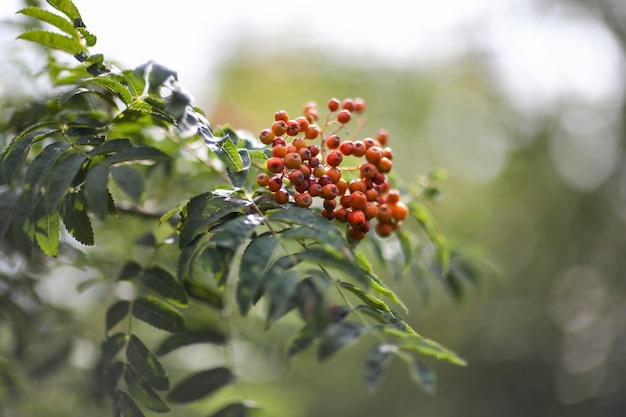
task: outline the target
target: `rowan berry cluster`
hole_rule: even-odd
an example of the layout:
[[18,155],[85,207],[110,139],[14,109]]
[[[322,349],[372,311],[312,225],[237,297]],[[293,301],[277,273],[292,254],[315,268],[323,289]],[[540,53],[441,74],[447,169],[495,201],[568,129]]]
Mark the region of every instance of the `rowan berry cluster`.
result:
[[[381,236],[388,236],[406,219],[408,212],[406,205],[400,201],[400,193],[391,189],[387,175],[392,168],[393,152],[388,146],[389,136],[386,130],[380,128],[373,137],[358,138],[364,123],[362,115],[365,109],[365,101],[360,98],[339,100],[332,98],[328,100],[326,116],[320,124],[320,111],[316,102],[308,102],[304,106],[302,115],[292,119],[284,109],[274,113],[274,121],[270,127],[262,130],[259,135],[260,142],[272,146],[271,155],[266,164],[266,172],[257,175],[257,184],[268,189],[277,203],[284,204],[292,200],[300,207],[311,207],[316,197],[321,199],[322,216],[348,224],[347,235],[356,240],[362,240],[371,227],[370,221],[376,219],[375,232]],[[356,129],[348,131],[350,122],[356,122]],[[345,141],[339,136],[346,133]]]

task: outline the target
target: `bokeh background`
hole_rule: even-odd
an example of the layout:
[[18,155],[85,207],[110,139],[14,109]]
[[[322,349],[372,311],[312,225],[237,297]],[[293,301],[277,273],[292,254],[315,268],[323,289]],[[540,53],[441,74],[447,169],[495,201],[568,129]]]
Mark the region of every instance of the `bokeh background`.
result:
[[[455,350],[470,362],[467,368],[431,363],[438,376],[438,393],[426,396],[411,383],[403,366],[392,364],[377,395],[368,395],[360,382],[360,366],[367,348],[350,347],[322,365],[306,354],[285,366],[273,353],[257,356],[249,346],[241,346],[242,370],[251,369],[247,392],[252,399],[265,403],[270,415],[295,417],[434,416],[556,416],[577,417],[626,415],[626,227],[625,92],[626,3],[622,0],[454,0],[405,2],[390,0],[374,5],[353,1],[226,1],[222,2],[125,0],[93,1],[75,0],[89,29],[100,37],[96,49],[128,69],[152,59],[175,70],[214,125],[227,124],[254,132],[266,127],[278,108],[297,113],[306,100],[324,102],[330,97],[364,97],[368,104],[368,126],[388,128],[396,156],[394,170],[408,181],[439,167],[447,171],[442,200],[432,208],[446,235],[482,246],[498,264],[497,272],[486,277],[481,288],[466,287],[462,303],[457,305],[436,281],[428,288],[404,281],[397,286],[411,310],[408,320],[425,335]],[[37,72],[37,67],[18,68],[5,58],[0,59],[0,93],[7,94],[19,87],[17,72]],[[76,310],[86,307],[70,294],[74,287],[60,289],[52,279],[41,287],[42,295]],[[4,25],[0,42],[3,57],[26,52],[9,25]],[[23,2],[2,0],[0,11],[10,21]],[[84,352],[73,357],[76,366],[88,367],[90,356]],[[267,347],[282,339],[278,331],[265,337]]]

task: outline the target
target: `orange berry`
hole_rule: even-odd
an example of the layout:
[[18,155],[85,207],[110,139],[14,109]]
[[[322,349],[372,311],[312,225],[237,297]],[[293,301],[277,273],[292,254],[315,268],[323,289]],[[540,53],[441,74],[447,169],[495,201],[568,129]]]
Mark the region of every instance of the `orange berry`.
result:
[[408,210],[407,206],[403,203],[402,202],[398,202],[397,204],[391,206],[392,216],[395,220],[399,222],[404,220],[407,218],[408,214]]
[[371,201],[367,201],[363,210],[367,219],[369,220],[375,218],[377,215],[379,210],[377,205]]
[[397,204],[400,200],[401,196],[399,192],[395,190],[392,190],[387,194],[386,201],[389,205],[393,205]]
[[366,106],[364,98],[358,97],[354,99],[354,111],[358,113],[360,113],[364,111]]
[[264,173],[262,173],[257,176],[256,181],[259,186],[267,187],[269,184],[270,179],[268,175]]
[[366,179],[372,179],[376,173],[377,172],[376,168],[373,164],[368,162],[369,163],[362,164],[359,168],[361,178]]
[[348,212],[345,207],[341,207],[334,210],[334,218],[340,222],[343,223],[347,222]]
[[381,223],[390,223],[392,218],[392,213],[391,206],[385,203],[384,203],[378,206],[377,220]]
[[344,195],[346,192],[348,188],[348,184],[346,180],[342,178],[340,178],[339,181],[336,182],[336,184],[339,189],[339,195]]
[[287,120],[287,127],[286,134],[289,136],[295,136],[299,134],[300,132],[300,125],[297,121],[293,120],[289,120],[288,122]]
[[271,129],[272,133],[276,136],[281,136],[286,133],[287,129],[287,122],[283,120],[277,120],[272,124]]
[[365,214],[362,210],[358,210],[354,209],[348,214],[347,220],[348,218],[348,222],[352,227],[360,229],[367,221]]
[[260,132],[259,137],[260,141],[264,144],[268,145],[272,143],[275,137],[274,133],[269,129],[264,129]]
[[284,110],[278,110],[274,115],[274,120],[277,121],[281,121],[281,120],[286,122],[289,120],[289,116],[287,112]]
[[338,187],[334,184],[330,183],[323,186],[322,185],[321,196],[326,200],[333,200],[339,195],[339,191]]
[[300,116],[295,119],[295,121],[299,123],[299,128],[300,132],[304,132],[308,129],[309,125],[309,122],[306,117],[302,116]]
[[383,150],[379,147],[374,145],[374,146],[369,147],[366,151],[365,156],[368,162],[370,162],[374,164],[377,164],[383,157]]
[[379,193],[376,189],[372,188],[365,190],[365,194],[367,198],[367,201],[374,202],[372,201],[376,201],[379,194]]
[[347,232],[350,238],[351,238],[358,241],[363,240],[367,233],[359,229],[352,227],[348,227]]
[[393,164],[393,163],[390,158],[384,157],[378,161],[377,166],[378,170],[381,172],[385,173],[391,171]]
[[296,203],[299,207],[303,207],[305,208],[311,206],[313,199],[311,195],[307,193],[297,193],[294,195],[294,199]]
[[375,230],[378,235],[382,237],[386,237],[392,234],[394,230],[392,223],[380,223],[380,222],[376,224]]
[[314,125],[308,125],[310,126],[306,129],[305,134],[306,139],[314,139],[318,137],[320,133],[320,130],[318,126]]
[[295,185],[301,184],[305,179],[304,175],[303,175],[302,171],[298,170],[299,169],[294,169],[293,171],[289,173],[288,178],[291,183]]
[[274,200],[279,204],[285,204],[289,202],[289,195],[287,191],[283,189],[281,189],[274,192],[273,195]]
[[331,178],[332,183],[337,184],[341,178],[342,177],[342,173],[340,169],[336,167],[332,167],[327,170],[325,175],[326,175]]
[[327,210],[332,211],[336,208],[337,205],[336,200],[332,199],[328,199],[323,201],[323,208]]
[[326,146],[330,149],[338,149],[340,146],[341,142],[340,138],[336,135],[332,135],[328,136],[326,140]]
[[296,149],[305,148],[307,147],[307,143],[305,139],[301,138],[294,138],[291,143],[291,145],[296,147]]
[[275,157],[282,158],[286,155],[288,150],[286,145],[277,145],[272,148],[272,156]]
[[359,179],[354,179],[350,181],[349,185],[349,189],[352,194],[356,191],[366,192],[367,188],[364,182]]
[[357,157],[361,157],[365,155],[366,149],[365,144],[361,141],[355,141],[354,144],[354,149],[352,153],[353,156]]
[[313,181],[309,183],[308,192],[312,197],[316,197],[320,195],[321,195],[322,189],[322,185],[316,182],[313,182]]
[[380,128],[382,129],[379,129],[375,136],[375,139],[383,146],[384,146],[388,143],[389,139],[389,135],[387,131],[387,130]]
[[354,209],[363,210],[366,206],[367,201],[367,197],[366,194],[360,191],[356,191],[350,194],[350,196],[349,205]]
[[291,152],[293,153],[287,153],[284,158],[284,166],[291,169],[295,169],[299,168],[302,164],[302,160],[299,154],[295,152]]
[[339,149],[345,156],[349,156],[350,155],[354,152],[355,146],[353,142],[349,140],[346,140],[340,144]]
[[279,176],[275,176],[269,179],[268,189],[273,192],[275,192],[281,189],[283,185],[283,183],[282,178]]
[[268,171],[272,172],[273,173],[282,173],[285,166],[283,159],[277,157],[273,157],[268,159],[266,164],[267,166]]

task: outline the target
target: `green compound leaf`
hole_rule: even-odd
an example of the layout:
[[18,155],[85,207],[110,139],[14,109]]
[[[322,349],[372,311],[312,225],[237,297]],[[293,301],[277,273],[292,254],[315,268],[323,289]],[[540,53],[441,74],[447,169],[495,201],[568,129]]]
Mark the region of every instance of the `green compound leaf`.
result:
[[343,347],[353,342],[368,330],[366,326],[358,322],[347,320],[345,320],[338,323],[334,323],[328,326],[328,327],[322,336],[318,352],[318,359],[321,361],[327,359]]
[[219,367],[213,369],[202,371],[192,375],[181,381],[172,388],[167,398],[172,403],[180,404],[192,402],[208,396],[222,388],[233,383],[236,379],[229,369],[224,367]]
[[61,213],[64,224],[67,230],[76,240],[85,245],[89,246],[94,245],[94,234],[91,222],[86,209],[78,194],[67,194],[63,201],[62,209]]
[[105,217],[108,209],[109,201],[108,189],[109,167],[105,165],[99,164],[89,170],[86,176],[84,186],[84,194],[87,205],[97,218],[103,220]]
[[49,256],[56,257],[58,253],[59,243],[60,221],[59,213],[56,212],[51,214],[44,214],[36,221],[35,228],[35,238],[41,250]]
[[238,305],[242,314],[245,315],[249,312],[252,302],[256,297],[262,286],[263,278],[269,263],[272,258],[278,242],[274,235],[268,232],[256,237],[249,243],[244,252],[241,261],[239,272],[239,280],[237,284],[236,295]]
[[27,131],[21,134],[9,143],[8,147],[4,150],[0,156],[0,185],[9,182],[22,165],[26,158],[34,142],[59,132],[58,128],[42,128]]
[[117,389],[119,383],[122,377],[125,366],[121,361],[117,361],[106,367],[104,371],[103,380],[104,386],[107,391],[113,397]]
[[131,149],[134,147],[128,138],[121,138],[117,139],[108,140],[101,144],[93,148],[89,153],[89,155],[94,156],[103,155],[107,155],[123,150]]
[[180,313],[168,304],[156,298],[147,296],[138,298],[133,305],[132,315],[138,319],[156,328],[172,333],[181,332],[185,331],[184,318]]
[[21,39],[37,43],[46,47],[66,52],[73,55],[81,54],[85,49],[77,39],[65,36],[57,33],[40,30],[30,30],[19,35],[17,39]]
[[286,355],[290,358],[309,347],[319,335],[311,325],[307,324],[298,331],[289,341],[287,345]]
[[126,318],[130,311],[130,302],[125,300],[120,300],[110,306],[106,313],[106,331],[109,332],[113,328],[125,318]]
[[156,357],[137,336],[131,334],[126,351],[126,356],[129,363],[134,369],[147,383],[151,387],[159,391],[169,390],[170,386],[169,379],[163,367]]
[[149,288],[155,291],[169,302],[179,307],[187,307],[188,303],[187,294],[183,285],[170,273],[161,267],[155,266],[146,270],[140,280]]
[[381,330],[385,333],[398,337],[396,344],[398,348],[404,351],[411,352],[434,357],[440,360],[444,360],[456,365],[463,366],[467,366],[467,362],[451,350],[432,340],[428,339],[416,334],[408,334],[398,329],[389,327],[383,327]]
[[390,357],[391,353],[397,350],[396,346],[389,344],[380,344],[371,349],[367,356],[363,370],[363,376],[365,384],[369,392],[372,393],[376,392],[379,386],[382,375],[385,369],[388,365],[390,361]]
[[142,267],[135,261],[130,260],[122,268],[117,278],[117,281],[125,280],[129,280],[134,278],[138,276],[142,271]]
[[159,356],[164,355],[180,348],[195,344],[209,344],[222,345],[226,343],[226,336],[222,333],[213,329],[206,329],[208,330],[195,331],[173,334],[167,337],[159,346],[156,350],[156,354]]
[[19,194],[16,192],[10,191],[12,192],[0,193],[0,242],[11,225],[13,214],[14,208],[18,200]]
[[36,7],[27,7],[16,12],[20,14],[38,19],[55,27],[69,35],[76,38],[78,33],[71,21],[68,20],[56,14],[40,8]]
[[185,280],[183,284],[189,296],[190,297],[203,303],[220,310],[224,308],[221,291],[204,283]]
[[269,216],[268,220],[272,222],[278,222],[290,225],[298,225],[303,227],[287,228],[282,232],[282,236],[286,238],[301,240],[311,240],[322,245],[328,245],[337,250],[346,251],[350,251],[349,246],[342,233],[336,225],[314,211],[309,209],[295,206],[288,206],[287,208],[277,211]]
[[115,166],[111,168],[111,174],[113,179],[125,195],[129,197],[132,202],[137,205],[140,205],[145,191],[145,181],[142,175],[134,168],[127,166]]
[[123,391],[119,391],[115,394],[116,400],[116,407],[119,411],[124,417],[145,417],[142,412],[131,397]]
[[132,398],[147,408],[155,412],[162,413],[170,411],[170,409],[144,379],[140,377],[136,371],[131,367],[126,367],[124,374],[124,380],[128,389],[128,391]]
[[370,274],[368,276],[368,280],[372,289],[378,293],[386,297],[391,300],[397,304],[403,309],[405,313],[408,313],[408,309],[402,300],[389,288],[381,281],[374,276]]
[[286,271],[282,273],[273,273],[271,269],[265,277],[264,289],[269,299],[269,307],[267,317],[266,326],[269,326],[297,306],[293,299],[296,294],[296,290],[298,283],[298,273],[295,271]]
[[410,374],[412,379],[418,383],[427,394],[434,394],[436,387],[436,376],[434,372],[422,362],[417,359],[418,358],[413,357],[412,365],[410,368]]
[[383,301],[359,288],[352,284],[342,281],[338,283],[340,287],[349,291],[355,295],[363,301],[367,305],[377,310],[388,313],[392,313],[392,311],[387,304]]
[[81,154],[72,154],[62,159],[59,159],[53,167],[50,173],[48,180],[47,192],[44,198],[44,205],[48,212],[53,212],[57,210],[61,202],[82,166],[86,159],[86,156]]

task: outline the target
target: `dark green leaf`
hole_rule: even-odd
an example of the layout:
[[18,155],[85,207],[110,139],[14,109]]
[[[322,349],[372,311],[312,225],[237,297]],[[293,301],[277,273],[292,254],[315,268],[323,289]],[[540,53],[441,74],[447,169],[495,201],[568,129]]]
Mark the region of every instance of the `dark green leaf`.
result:
[[223,333],[212,329],[207,329],[207,330],[188,332],[173,334],[167,337],[159,346],[156,351],[156,354],[160,356],[171,352],[179,348],[194,344],[207,343],[221,345],[225,344],[226,338]]
[[133,161],[138,162],[159,160],[166,159],[170,159],[169,155],[166,154],[160,150],[152,147],[143,146],[138,147],[128,148],[120,150],[107,158],[106,162],[111,165],[116,163]]
[[311,345],[318,335],[311,326],[308,324],[303,327],[292,337],[288,343],[287,348],[287,357],[291,357],[302,351]]
[[226,406],[211,416],[212,417],[251,417],[251,407],[243,403],[237,402],[238,403],[233,403]]
[[345,320],[338,323],[334,323],[328,326],[321,339],[318,354],[318,360],[325,360],[335,353],[343,347],[355,341],[360,336],[368,330],[368,328],[362,324],[354,321]]
[[155,266],[146,270],[141,278],[142,282],[148,287],[155,291],[169,302],[180,307],[186,307],[188,303],[187,295],[184,287],[172,274],[160,267]]
[[263,217],[257,214],[247,214],[249,215],[240,216],[225,222],[211,230],[211,237],[210,242],[221,248],[227,248],[236,251],[248,237],[254,228],[263,223]]
[[394,345],[388,344],[382,344],[380,345],[376,345],[369,353],[366,359],[363,372],[364,381],[367,388],[371,393],[375,392],[378,388],[382,374],[389,362],[390,354],[397,349]]
[[180,313],[168,304],[160,300],[153,297],[141,297],[136,300],[133,306],[132,315],[138,319],[159,329],[172,333],[181,332],[185,330],[184,318]]
[[224,306],[221,293],[218,289],[202,283],[185,280],[183,284],[189,296],[206,304],[215,308],[219,309],[223,309]]
[[43,213],[43,215],[37,219],[35,226],[35,237],[39,246],[43,252],[50,256],[56,257],[58,253],[59,243],[60,222],[59,213],[55,211],[54,213],[48,214]]
[[156,393],[144,379],[139,376],[132,367],[126,367],[124,374],[124,380],[132,398],[150,410],[160,413],[164,413],[171,410]]
[[296,288],[298,283],[298,273],[295,271],[287,271],[281,274],[272,273],[270,269],[265,278],[264,288],[269,300],[269,306],[267,318],[267,326],[286,314],[296,306],[293,298],[296,292]]
[[125,366],[122,362],[117,361],[112,364],[106,368],[104,375],[104,384],[107,391],[110,395],[113,395],[117,389],[118,384],[123,374]]
[[206,234],[196,239],[188,245],[184,246],[178,259],[177,272],[177,278],[184,283],[188,281],[190,282],[194,281],[195,270],[199,259],[201,259],[202,255],[210,246],[209,239],[211,238]]
[[19,169],[25,160],[32,145],[37,139],[39,137],[53,134],[59,131],[57,129],[36,129],[20,135],[13,140],[5,150],[0,157],[0,184],[8,183],[13,176]]
[[108,140],[101,144],[93,148],[89,153],[91,156],[104,155],[114,153],[123,150],[133,149],[133,146],[129,139],[123,138]]
[[134,240],[136,244],[148,247],[154,248],[157,244],[156,237],[153,232],[149,231]]
[[64,225],[68,231],[76,240],[85,245],[94,245],[94,237],[92,225],[83,203],[77,194],[71,194],[67,194],[63,202],[62,212],[61,213]]
[[278,242],[274,236],[269,232],[258,236],[252,240],[246,248],[243,254],[239,270],[239,280],[237,284],[236,294],[237,300],[240,310],[243,315],[247,314],[250,308],[252,302],[256,297],[261,287],[268,264],[272,258],[274,252]]
[[248,173],[251,165],[251,160],[250,155],[247,149],[238,149],[238,153],[240,157],[242,164],[242,168],[238,170],[234,170],[227,166],[226,171],[229,178],[233,187],[243,187],[247,178]]
[[105,361],[111,361],[117,354],[122,348],[126,342],[126,335],[123,333],[117,333],[107,338],[102,344],[102,351]]
[[119,409],[124,417],[144,417],[144,415],[130,396],[124,392],[118,391],[116,394],[117,400],[116,405]]
[[228,368],[222,367],[212,369],[203,371],[192,375],[183,380],[173,387],[168,396],[169,401],[179,404],[192,402],[210,395],[222,388],[234,382],[234,376]]
[[342,251],[350,251],[348,244],[343,235],[336,225],[312,210],[295,206],[288,206],[287,208],[277,211],[268,217],[270,221],[303,226],[298,228],[292,227],[283,231],[282,237],[300,240],[311,240],[322,245],[328,245],[337,250]]
[[110,306],[106,313],[106,331],[108,332],[124,319],[129,313],[130,302],[125,300],[120,300]]
[[78,33],[71,22],[64,18],[56,14],[40,8],[36,7],[26,7],[26,8],[19,10],[18,13],[31,17],[38,19],[51,25],[73,37],[76,37]]
[[252,202],[234,197],[225,197],[209,193],[205,193],[192,198],[184,208],[184,215],[180,237],[180,247],[183,248],[189,244],[199,235],[206,232],[223,218],[235,212],[242,212],[245,207],[249,206]]
[[142,268],[137,262],[133,261],[128,261],[122,268],[117,278],[118,281],[123,280],[129,280],[138,276],[142,272]]
[[107,211],[109,201],[108,190],[109,167],[105,165],[99,164],[89,170],[86,176],[84,187],[84,193],[87,204],[90,210],[100,219],[104,219]]
[[45,206],[48,212],[52,212],[57,211],[61,201],[66,194],[75,177],[81,168],[86,158],[83,154],[72,154],[57,161],[49,174],[47,190],[44,201]]
[[12,220],[14,207],[18,200],[19,195],[15,192],[9,192],[5,193],[0,193],[0,241],[2,240],[10,225]]
[[28,167],[24,181],[27,190],[39,190],[44,182],[46,181],[48,174],[56,161],[63,152],[70,146],[70,142],[54,142],[44,148],[40,154],[36,157]]
[[34,42],[49,48],[63,51],[75,55],[81,53],[85,49],[77,39],[71,38],[57,33],[40,30],[33,30],[22,33],[17,38]]
[[[17,199],[13,212],[13,217],[12,232],[14,236],[13,238],[16,246],[19,250],[28,255],[31,253],[34,241],[35,229],[33,211],[37,209],[37,205],[33,205],[32,200],[26,193],[22,193]],[[41,194],[37,193],[37,200],[41,199]]]
[[210,244],[202,254],[201,252],[201,257],[205,270],[207,269],[212,272],[215,280],[219,287],[223,287],[226,283],[230,274],[230,270],[234,263],[235,251],[231,249],[223,247],[216,247]]
[[129,197],[134,204],[140,205],[145,191],[145,181],[142,175],[134,168],[127,166],[116,166],[111,169],[112,177],[121,190]]
[[436,376],[434,372],[422,362],[417,359],[418,358],[412,357],[412,363],[410,367],[410,372],[411,378],[421,386],[425,393],[429,394],[433,394],[436,389]]
[[154,354],[150,352],[143,342],[135,335],[131,335],[126,351],[127,360],[137,373],[153,388],[157,390],[168,390],[170,386],[168,377],[163,367]]

